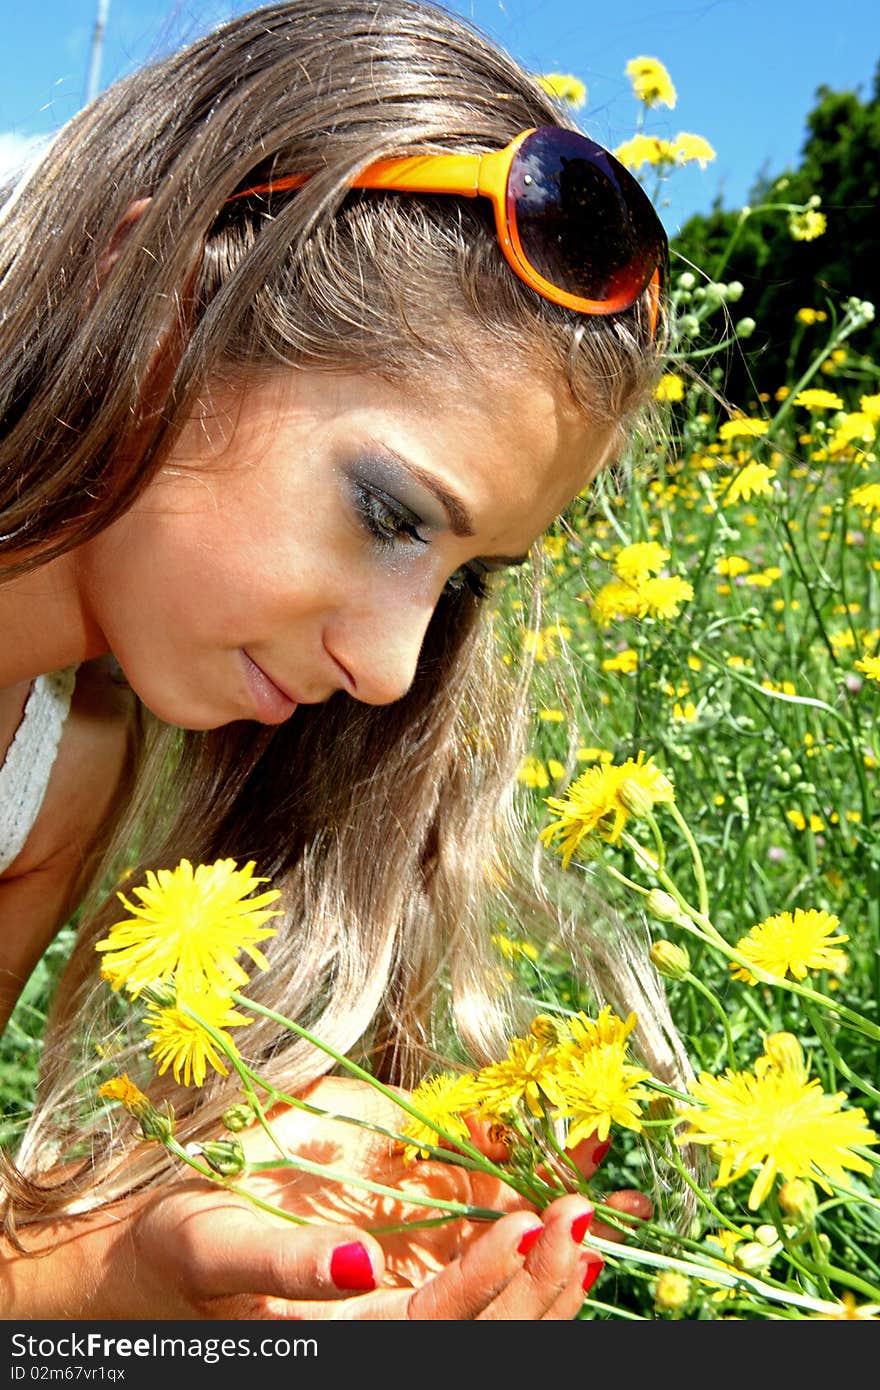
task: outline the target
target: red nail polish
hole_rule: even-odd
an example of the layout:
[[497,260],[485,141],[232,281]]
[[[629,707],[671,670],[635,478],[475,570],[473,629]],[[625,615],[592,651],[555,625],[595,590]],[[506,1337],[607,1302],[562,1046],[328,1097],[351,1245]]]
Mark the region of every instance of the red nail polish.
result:
[[610,1150],[611,1145],[609,1139],[597,1145],[593,1153],[593,1161],[598,1166],[605,1158]]
[[589,1292],[595,1283],[604,1266],[604,1260],[600,1255],[591,1256],[587,1264],[582,1282],[582,1288],[585,1293]]
[[364,1245],[358,1241],[337,1247],[333,1252],[330,1264],[330,1275],[337,1288],[352,1291],[372,1291],[376,1286],[376,1281],[369,1255]]
[[572,1222],[571,1229],[571,1234],[572,1238],[576,1244],[580,1244],[587,1232],[593,1220],[595,1210],[591,1207],[580,1215]]
[[544,1229],[544,1225],[537,1225],[524,1233],[517,1247],[517,1252],[524,1256],[531,1250],[539,1238]]

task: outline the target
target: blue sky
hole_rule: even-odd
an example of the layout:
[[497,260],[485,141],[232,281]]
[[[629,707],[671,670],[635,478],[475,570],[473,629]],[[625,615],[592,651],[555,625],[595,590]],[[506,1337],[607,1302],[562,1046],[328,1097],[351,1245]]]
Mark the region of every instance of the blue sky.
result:
[[[778,174],[797,161],[805,133],[805,122],[819,84],[869,93],[880,52],[880,20],[875,0],[679,0],[626,0],[599,5],[589,0],[448,0],[447,7],[467,16],[533,71],[573,73],[587,84],[589,96],[577,119],[595,138],[612,147],[631,136],[638,108],[623,69],[629,57],[648,54],[666,63],[679,95],[674,111],[661,107],[649,115],[646,130],[668,138],[683,130],[705,136],[718,156],[704,171],[695,166],[677,171],[668,182],[662,215],[672,235],[691,212],[706,211],[719,194],[725,207],[741,206],[757,173]],[[40,0],[29,5],[6,5],[0,61],[0,166],[20,156],[30,138],[52,132],[77,110],[86,95],[92,38],[100,0]],[[234,0],[109,0],[100,86],[252,5]]]

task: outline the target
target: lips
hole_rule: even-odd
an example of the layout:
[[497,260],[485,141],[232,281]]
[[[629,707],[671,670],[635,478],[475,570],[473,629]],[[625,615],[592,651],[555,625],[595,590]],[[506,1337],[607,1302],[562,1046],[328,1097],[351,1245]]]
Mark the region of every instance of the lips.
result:
[[298,703],[282,688],[242,649],[241,655],[252,699],[258,721],[269,724],[278,724],[284,722],[295,712]]

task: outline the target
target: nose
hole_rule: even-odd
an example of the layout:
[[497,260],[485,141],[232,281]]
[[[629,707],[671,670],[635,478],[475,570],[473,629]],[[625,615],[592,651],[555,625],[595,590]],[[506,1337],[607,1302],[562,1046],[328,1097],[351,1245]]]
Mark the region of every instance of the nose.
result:
[[434,609],[414,600],[389,611],[386,607],[347,614],[344,620],[328,630],[325,636],[325,648],[348,675],[351,693],[359,700],[370,705],[390,704],[405,695],[413,682],[425,634]]

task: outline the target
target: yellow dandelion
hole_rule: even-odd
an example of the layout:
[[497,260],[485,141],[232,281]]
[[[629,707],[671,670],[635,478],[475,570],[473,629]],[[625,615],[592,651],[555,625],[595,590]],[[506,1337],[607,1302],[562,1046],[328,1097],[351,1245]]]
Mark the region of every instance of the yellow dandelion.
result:
[[719,438],[724,442],[729,442],[734,439],[760,437],[766,434],[769,428],[769,421],[761,418],[742,416],[735,416],[720,425],[718,429]]
[[542,829],[539,838],[544,845],[558,851],[566,868],[584,839],[596,832],[609,843],[617,843],[629,817],[641,817],[656,804],[674,802],[674,789],[667,776],[640,752],[636,760],[628,759],[622,765],[606,764],[588,768],[571,785],[562,798],[545,798],[550,811],[557,819]]
[[880,657],[867,657],[854,663],[856,669],[862,672],[871,680],[880,682]]
[[856,488],[850,495],[849,502],[870,513],[880,512],[880,483],[869,483]]
[[550,1053],[534,1035],[527,1038],[515,1038],[509,1043],[507,1058],[483,1067],[472,1077],[473,1099],[480,1112],[493,1118],[503,1119],[525,1105],[532,1117],[541,1118],[545,1112],[542,1096],[548,1095],[546,1088],[551,1079],[552,1062]]
[[720,1161],[715,1187],[724,1187],[758,1168],[747,1204],[754,1211],[765,1201],[777,1177],[813,1179],[827,1192],[829,1180],[848,1187],[848,1170],[870,1175],[872,1164],[852,1150],[878,1142],[861,1107],[844,1108],[844,1094],[825,1095],[817,1079],[809,1080],[802,1049],[793,1034],[775,1034],[765,1040],[765,1055],[757,1060],[752,1072],[735,1072],[728,1068],[720,1078],[704,1072],[688,1087],[700,1104],[682,1108],[681,1118],[688,1127],[677,1142],[709,1145]]
[[880,393],[873,393],[875,394],[862,395],[859,400],[860,412],[876,424],[880,422]]
[[637,1015],[631,1011],[625,1020],[620,1019],[612,1010],[610,1005],[604,1005],[594,1021],[581,1010],[564,1020],[568,1036],[559,1039],[560,1043],[565,1043],[577,1050],[598,1046],[625,1044],[637,1023]]
[[[148,1027],[147,1040],[153,1044],[149,1055],[157,1064],[159,1075],[171,1068],[178,1083],[200,1087],[205,1083],[208,1065],[221,1075],[228,1075],[228,1070],[223,1060],[223,1047],[236,1056],[238,1049],[227,1029],[253,1022],[249,1017],[236,1012],[228,994],[208,989],[186,988],[178,990],[176,1005],[163,1008],[150,1006],[144,1019]],[[212,1035],[208,1028],[219,1035],[219,1040]],[[199,1016],[192,1018],[189,1009]]]
[[571,74],[549,73],[537,76],[537,83],[551,96],[575,108],[579,108],[584,105],[587,95],[587,89],[584,83]]
[[828,440],[827,447],[830,454],[840,453],[853,444],[871,444],[874,440],[877,422],[867,413],[860,411],[848,413],[835,424],[834,432]]
[[840,396],[833,392],[818,388],[811,388],[800,391],[793,399],[793,404],[812,411],[823,410],[842,410],[844,403]]
[[668,619],[678,616],[681,604],[692,598],[694,593],[693,586],[688,581],[674,575],[669,577],[656,576],[645,580],[639,587],[638,591],[645,616]]
[[601,664],[603,670],[628,674],[634,673],[638,667],[638,654],[634,648],[627,648],[614,656],[603,660]]
[[655,57],[639,56],[628,61],[625,70],[626,74],[631,80],[635,96],[648,107],[664,104],[671,109],[675,107],[677,95],[669,73],[664,64]]
[[675,163],[679,166],[683,166],[693,162],[698,162],[701,168],[705,168],[707,164],[716,158],[716,151],[704,137],[695,134],[684,132],[679,132],[672,142]]
[[670,141],[640,133],[615,148],[614,153],[619,162],[634,173],[645,164],[656,166],[664,164],[673,164],[675,159],[674,147]]
[[728,484],[720,484],[717,491],[718,498],[726,502],[748,501],[755,496],[767,496],[772,495],[775,470],[767,465],[753,461],[744,464]]
[[543,761],[532,755],[528,755],[523,760],[517,772],[517,780],[526,786],[535,789],[546,789],[551,784],[547,768]]
[[636,542],[621,548],[614,559],[614,569],[618,578],[629,584],[639,584],[650,576],[658,573],[670,557],[670,552],[655,540],[645,542]]
[[812,326],[827,320],[827,313],[821,310],[817,310],[813,308],[803,307],[797,311],[795,316],[797,321],[806,326]]
[[685,392],[685,383],[680,375],[673,373],[665,373],[658,381],[653,392],[654,399],[663,402],[674,403],[683,400]]
[[736,555],[718,557],[715,567],[716,571],[720,576],[735,577],[747,573],[752,566],[746,558]]
[[617,619],[642,615],[642,604],[637,586],[619,580],[610,582],[602,587],[592,599],[592,604],[600,620],[605,624]]
[[554,1096],[556,1117],[570,1121],[565,1143],[567,1149],[594,1135],[601,1141],[607,1140],[612,1123],[640,1133],[642,1126],[641,1105],[652,1094],[640,1084],[650,1078],[650,1072],[627,1062],[624,1044],[612,1042],[595,1045],[579,1052],[566,1050],[561,1053],[548,1085]]
[[416,1086],[410,1098],[412,1105],[423,1113],[423,1120],[410,1116],[401,1128],[401,1133],[413,1142],[403,1146],[403,1158],[407,1164],[418,1158],[431,1158],[431,1149],[441,1146],[440,1130],[453,1139],[469,1140],[469,1128],[462,1114],[474,1109],[473,1078],[470,1074],[443,1073],[423,1080]]
[[147,1097],[130,1079],[124,1072],[121,1076],[109,1080],[98,1087],[98,1095],[104,1099],[118,1101],[130,1113],[136,1116],[151,1108],[151,1103]]
[[[802,981],[810,970],[826,969],[836,971],[846,956],[836,948],[850,940],[846,934],[834,935],[840,921],[836,915],[817,909],[803,910],[799,908],[770,916],[754,926],[737,943],[736,949],[754,965],[777,980],[784,980],[789,974]],[[756,985],[759,980],[745,967],[731,962],[734,978]]]
[[243,985],[249,978],[235,958],[243,951],[260,969],[268,969],[268,962],[255,943],[277,933],[261,924],[280,913],[267,907],[281,896],[278,889],[248,897],[256,886],[269,880],[253,875],[254,860],[239,869],[232,858],[194,867],[184,858],[175,870],[147,871],[147,885],[133,890],[141,905],[135,905],[121,893],[116,894],[133,916],[111,925],[108,936],[96,944],[96,950],[106,953],[102,965],[115,990],[124,985],[134,998],[149,984],[173,978],[183,987],[204,981],[218,989]]

